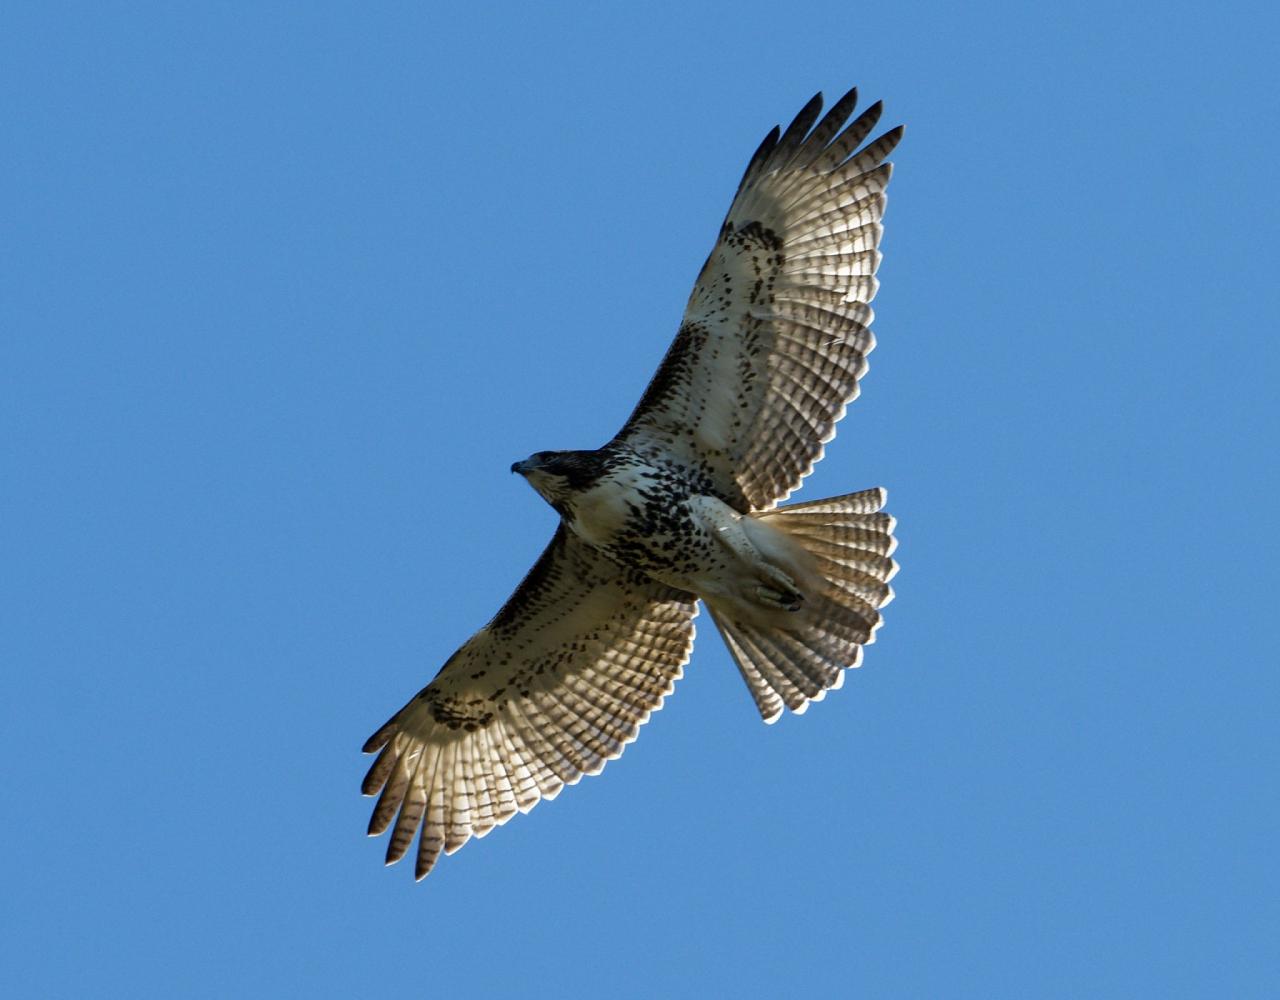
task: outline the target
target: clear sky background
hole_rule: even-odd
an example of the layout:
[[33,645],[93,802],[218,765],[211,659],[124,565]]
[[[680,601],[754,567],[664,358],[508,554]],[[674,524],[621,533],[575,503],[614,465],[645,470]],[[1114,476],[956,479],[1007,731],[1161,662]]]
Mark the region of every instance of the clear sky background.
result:
[[[868,4],[806,3],[516,5],[6,4],[0,19],[0,334],[0,739],[4,749],[0,987],[8,996],[851,996],[890,997],[1275,996],[1278,968],[1277,615],[1277,16],[1267,4]],[[536,449],[598,446],[619,427],[665,350],[749,153],[817,89],[835,96],[854,83],[908,126],[890,195],[873,367],[835,442],[799,499],[885,485],[900,526],[898,597],[862,669],[806,716],[763,727],[708,618],[685,680],[621,761],[448,859],[421,885],[366,838],[360,745],[506,597],[553,532],[555,515],[507,467]]]

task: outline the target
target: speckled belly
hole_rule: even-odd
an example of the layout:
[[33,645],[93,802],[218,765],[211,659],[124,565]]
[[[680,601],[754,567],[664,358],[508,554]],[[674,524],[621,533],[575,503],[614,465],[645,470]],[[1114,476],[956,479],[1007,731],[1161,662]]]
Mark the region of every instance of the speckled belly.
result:
[[567,526],[586,541],[602,549],[617,561],[644,571],[670,584],[687,590],[689,581],[706,570],[709,564],[723,561],[723,548],[700,509],[700,500],[720,504],[718,500],[690,495],[688,486],[672,475],[656,469],[631,469],[603,480],[575,499]]
[[684,493],[658,478],[634,477],[622,482],[598,485],[577,504],[570,528],[620,563],[642,570],[667,585],[697,593],[715,590],[741,560],[736,514],[720,500],[706,495]]

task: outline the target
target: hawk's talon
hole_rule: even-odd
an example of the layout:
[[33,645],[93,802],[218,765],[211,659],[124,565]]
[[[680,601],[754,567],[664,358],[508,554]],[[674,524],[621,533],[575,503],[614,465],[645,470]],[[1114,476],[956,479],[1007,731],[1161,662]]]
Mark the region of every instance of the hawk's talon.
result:
[[763,603],[775,606],[790,612],[795,612],[801,609],[804,599],[803,595],[793,590],[777,590],[763,586],[757,586],[756,593]]

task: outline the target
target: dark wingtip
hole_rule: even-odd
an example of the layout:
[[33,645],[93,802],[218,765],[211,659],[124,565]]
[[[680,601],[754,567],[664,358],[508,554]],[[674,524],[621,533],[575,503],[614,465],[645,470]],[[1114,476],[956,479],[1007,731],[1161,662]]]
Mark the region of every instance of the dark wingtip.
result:
[[781,126],[775,125],[764,138],[749,162],[749,167],[753,166],[771,152],[776,145],[781,135]]
[[375,776],[378,762],[376,760],[374,764],[361,782],[361,794],[367,796],[372,796],[378,793],[385,782],[385,778],[380,778]]
[[754,172],[759,166],[774,150],[781,134],[780,126],[774,126],[762,141],[750,159],[737,188],[740,190],[747,185],[753,176]]
[[382,749],[389,740],[393,734],[399,713],[397,713],[365,741],[362,747],[362,752],[368,754],[374,753]]
[[809,133],[821,112],[823,105],[823,94],[819,90],[797,114],[783,134],[779,143],[779,148],[785,156],[800,146]]

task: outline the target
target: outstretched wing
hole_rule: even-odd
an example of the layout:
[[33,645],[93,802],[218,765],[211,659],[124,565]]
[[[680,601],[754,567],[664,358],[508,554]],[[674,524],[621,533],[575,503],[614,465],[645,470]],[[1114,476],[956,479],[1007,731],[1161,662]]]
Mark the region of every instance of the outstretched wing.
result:
[[892,168],[884,160],[902,135],[897,127],[855,152],[879,120],[881,105],[877,102],[846,126],[857,100],[852,90],[814,127],[822,107],[821,94],[811,100],[782,135],[775,127],[749,163],[716,245],[697,279],[677,336],[658,371],[618,439],[642,451],[673,455],[707,473],[719,491],[742,509],[763,510],[786,498],[818,461],[848,403],[856,396],[874,340],[870,327],[886,189]]
[[381,794],[368,826],[370,835],[381,834],[394,822],[386,863],[400,860],[420,828],[415,877],[425,877],[439,857],[535,805],[617,757],[672,688],[692,650],[695,598],[620,566],[561,526],[545,551],[498,615],[450,658],[435,679],[366,742],[365,753],[381,751],[362,784],[365,795]]

